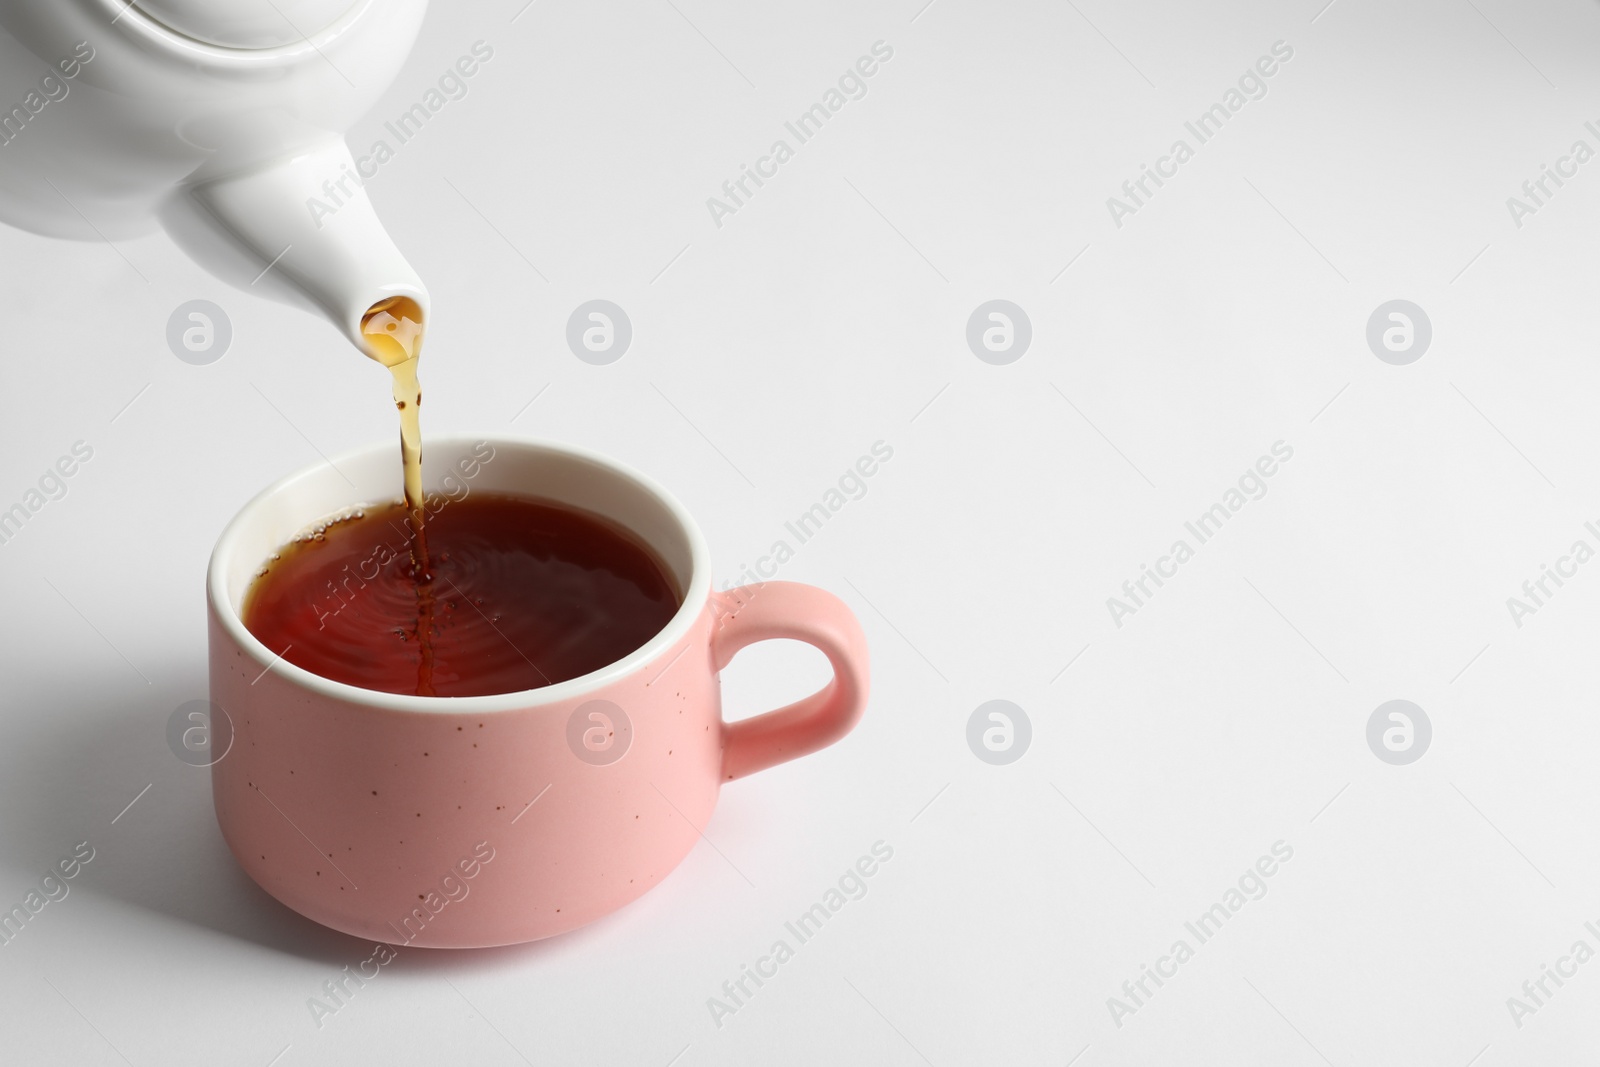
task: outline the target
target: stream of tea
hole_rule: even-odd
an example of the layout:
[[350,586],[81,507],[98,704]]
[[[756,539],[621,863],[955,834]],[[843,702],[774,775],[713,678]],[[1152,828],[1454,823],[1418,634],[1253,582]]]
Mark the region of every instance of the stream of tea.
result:
[[425,526],[425,513],[421,474],[420,404],[422,399],[417,367],[422,345],[423,315],[420,306],[410,297],[394,297],[372,305],[362,319],[361,328],[369,356],[389,369],[393,380],[392,393],[399,415],[404,494],[410,529],[412,578],[417,596],[416,637],[420,654],[417,683],[417,695],[436,695],[433,681],[434,659],[433,639],[435,600]]
[[[247,629],[277,658],[336,682],[378,692],[453,698],[519,692],[577,678],[623,660],[663,630],[683,604],[677,579],[649,543],[607,517],[548,500],[492,491],[493,478],[479,482],[471,495],[422,493],[418,364],[425,326],[423,311],[412,299],[394,298],[372,305],[361,320],[361,348],[390,371],[401,427],[404,499],[358,505],[303,531],[272,556],[256,575],[241,613]],[[449,457],[465,479],[494,457],[493,444],[480,440],[469,453]],[[450,487],[448,475],[433,484]]]

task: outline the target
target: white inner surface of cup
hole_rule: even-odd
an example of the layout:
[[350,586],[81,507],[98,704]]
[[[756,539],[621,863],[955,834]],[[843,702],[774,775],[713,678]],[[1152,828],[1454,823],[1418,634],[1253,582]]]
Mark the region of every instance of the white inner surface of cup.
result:
[[[246,504],[220,537],[208,570],[208,591],[230,633],[262,664],[305,686],[358,702],[397,709],[478,711],[566,699],[600,687],[650,661],[677,641],[693,622],[710,592],[707,552],[701,534],[682,505],[651,480],[592,452],[525,439],[492,439],[493,457],[485,463],[474,451],[483,438],[449,437],[424,441],[424,493],[444,496],[490,492],[546,499],[596,514],[625,527],[659,554],[682,597],[681,606],[661,633],[631,654],[599,671],[535,690],[477,697],[428,697],[377,692],[329,680],[279,659],[242,626],[241,609],[250,583],[273,553],[306,528],[358,505],[381,505],[399,500],[401,475],[398,444],[371,446],[289,475]],[[477,472],[469,479],[458,466],[461,460],[478,463]]]

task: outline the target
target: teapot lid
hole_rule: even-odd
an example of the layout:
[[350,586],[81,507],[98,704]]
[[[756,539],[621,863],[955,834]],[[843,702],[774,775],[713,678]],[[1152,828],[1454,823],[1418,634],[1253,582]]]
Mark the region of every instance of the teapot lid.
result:
[[172,30],[198,41],[222,47],[245,49],[268,49],[297,43],[330,26],[354,6],[359,0],[132,0],[131,6]]

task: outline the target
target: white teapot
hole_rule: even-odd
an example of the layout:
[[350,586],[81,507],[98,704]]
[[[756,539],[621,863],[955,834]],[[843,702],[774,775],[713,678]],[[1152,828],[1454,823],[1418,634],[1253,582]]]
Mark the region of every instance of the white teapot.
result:
[[382,95],[398,72],[418,33],[427,0],[0,0],[0,220],[38,233],[90,240],[115,240],[163,227],[194,260],[232,284],[321,312],[363,351],[362,318],[374,304],[409,297],[427,314],[427,290],[381,225],[359,181],[342,133]]

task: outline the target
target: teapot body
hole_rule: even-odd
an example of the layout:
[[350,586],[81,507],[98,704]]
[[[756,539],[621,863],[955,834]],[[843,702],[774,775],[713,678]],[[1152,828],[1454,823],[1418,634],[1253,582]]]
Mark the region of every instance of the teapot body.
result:
[[125,0],[0,0],[0,221],[42,233],[88,239],[131,235],[157,228],[160,205],[179,186],[256,168],[341,135],[386,89],[402,66],[420,26],[425,0],[356,0],[321,30],[287,44],[250,48],[219,46],[178,32]]
[[355,302],[409,294],[426,306],[426,292],[387,237],[361,190],[333,227],[310,226],[302,216],[324,180],[337,177],[348,154],[342,135],[382,95],[403,65],[422,23],[425,0],[198,0],[0,0],[0,221],[38,233],[86,240],[117,239],[164,227],[190,255],[227,281],[242,285],[288,247],[276,286],[252,289],[323,311],[348,333]]

